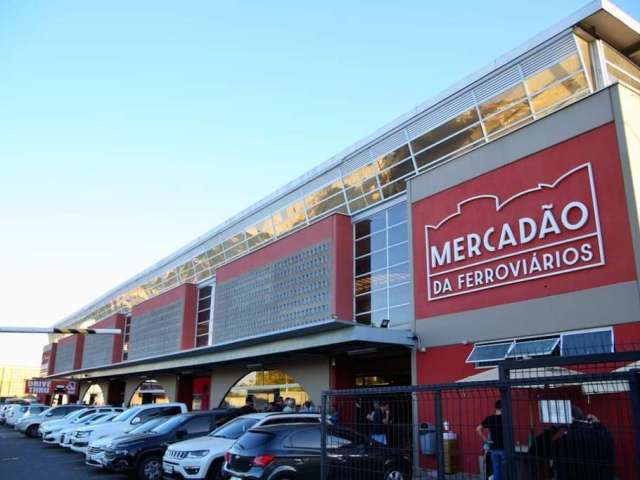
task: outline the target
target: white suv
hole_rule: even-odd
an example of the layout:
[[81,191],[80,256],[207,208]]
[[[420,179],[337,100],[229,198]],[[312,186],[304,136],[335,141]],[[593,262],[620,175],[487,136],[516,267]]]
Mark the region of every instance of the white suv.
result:
[[118,434],[124,434],[138,425],[154,417],[170,416],[187,412],[187,406],[183,403],[167,403],[165,404],[146,404],[130,408],[120,414],[110,422],[102,424],[88,426],[80,428],[74,433],[70,449],[77,452],[85,453],[90,442],[109,435]]
[[251,428],[257,426],[290,423],[319,423],[321,416],[315,413],[294,413],[266,412],[250,414],[235,418],[213,431],[209,435],[172,444],[166,451],[163,458],[163,467],[165,478],[193,479],[218,478],[223,461],[224,454],[238,438]]

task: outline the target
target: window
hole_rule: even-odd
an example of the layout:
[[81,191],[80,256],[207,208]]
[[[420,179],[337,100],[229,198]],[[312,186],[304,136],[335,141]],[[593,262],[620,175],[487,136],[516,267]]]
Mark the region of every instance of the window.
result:
[[530,357],[532,356],[549,355],[555,350],[559,342],[559,338],[555,338],[534,340],[528,341],[524,341],[515,343],[507,355],[507,358]]
[[305,449],[315,449],[319,450],[321,446],[321,433],[319,429],[307,429],[305,430],[299,431],[289,436],[285,443],[286,448]]
[[571,408],[571,404],[570,400],[539,400],[540,423],[557,424],[570,424],[572,421]]
[[124,326],[123,344],[122,359],[124,361],[128,360],[128,349],[130,336],[131,320],[131,315],[127,315],[125,319]]
[[561,352],[562,356],[582,355],[608,353],[614,351],[613,345],[613,334],[611,329],[603,330],[568,333],[561,336]]
[[411,289],[408,260],[409,256],[406,202],[401,203],[354,222],[355,254],[355,304],[356,320],[360,323],[380,326],[383,320],[388,319],[391,327],[406,327],[411,318]]
[[211,328],[213,310],[212,305],[214,298],[214,285],[206,285],[198,288],[198,299],[196,323],[196,336],[195,347],[201,347],[209,344],[209,336]]
[[211,422],[212,418],[207,415],[201,415],[189,420],[183,427],[189,435],[200,434],[204,435],[208,434],[211,430]]

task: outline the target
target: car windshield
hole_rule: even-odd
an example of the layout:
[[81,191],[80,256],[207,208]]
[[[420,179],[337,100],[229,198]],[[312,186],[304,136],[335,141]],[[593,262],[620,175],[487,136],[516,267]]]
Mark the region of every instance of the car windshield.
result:
[[185,421],[185,417],[179,415],[170,418],[169,420],[162,424],[152,429],[151,432],[157,433],[164,434],[169,432],[178,426]]
[[47,407],[37,406],[31,406],[29,410],[30,413],[39,413],[45,410],[46,408]]
[[64,420],[70,421],[75,419],[84,411],[82,410],[74,410],[63,417]]
[[115,418],[116,414],[114,413],[111,413],[107,414],[103,414],[98,418],[94,418],[91,423],[94,424],[98,424],[105,423],[111,421]]
[[231,439],[236,440],[254,425],[258,422],[257,418],[238,418],[220,427],[208,435],[210,436],[220,438]]
[[28,409],[28,407],[24,406],[25,407],[20,407],[19,411],[21,412],[19,413],[23,413],[27,411]]
[[140,407],[135,407],[124,411],[124,412],[120,413],[117,417],[113,419],[114,422],[119,421],[123,421],[127,420],[132,416],[137,413],[140,409]]
[[[135,433],[145,433],[162,424],[168,421],[169,417],[159,417],[161,418],[156,418],[148,421],[144,423],[129,431],[128,433],[134,434]],[[115,418],[112,420],[115,421]]]

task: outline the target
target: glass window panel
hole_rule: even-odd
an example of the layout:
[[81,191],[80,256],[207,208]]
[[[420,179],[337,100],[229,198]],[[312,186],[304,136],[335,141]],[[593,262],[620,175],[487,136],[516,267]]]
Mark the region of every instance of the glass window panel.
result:
[[528,356],[548,355],[552,353],[560,341],[559,337],[548,339],[541,339],[528,341],[516,342],[507,355],[508,358],[512,358]]
[[407,221],[407,206],[405,202],[403,202],[388,209],[387,208],[388,220],[388,225],[394,225],[403,221]]
[[418,168],[423,168],[431,164],[445,156],[479,139],[483,138],[483,134],[480,126],[477,125],[454,136],[430,149],[415,156]]
[[485,128],[489,134],[506,127],[530,115],[531,113],[527,99],[520,103],[491,117],[484,122]]
[[349,203],[349,207],[352,213],[356,212],[363,209],[367,207],[368,205],[365,199],[364,198],[360,198],[358,199],[353,201]]
[[375,290],[383,288],[387,286],[387,271],[386,269],[380,270],[371,274],[371,290]]
[[452,119],[422,135],[411,141],[411,146],[414,152],[418,152],[448,137],[462,129],[467,127],[479,121],[477,112],[475,108],[471,108]]
[[399,178],[404,177],[408,174],[414,172],[413,163],[411,159],[405,161],[380,173],[378,176],[380,185],[384,185],[395,180]]
[[388,252],[389,256],[389,265],[394,265],[408,260],[408,242],[403,244],[397,245],[389,248]]
[[410,281],[409,267],[409,263],[405,263],[389,268],[389,285],[395,285],[406,282]]
[[201,311],[199,310],[209,309],[209,308],[211,304],[211,295],[207,297],[201,298],[198,303],[198,310]]
[[366,219],[361,220],[357,223],[355,228],[356,232],[356,238],[360,238],[371,233],[377,232],[383,230],[386,226],[386,222],[385,211],[376,214]]
[[531,115],[511,124],[507,127],[497,131],[489,135],[488,136],[490,140],[493,140],[500,137],[505,135],[510,132],[515,130],[533,121],[533,116]]
[[360,184],[354,186],[350,188],[346,191],[347,197],[350,200],[354,199],[363,195],[369,192],[375,191],[378,187],[375,177],[371,177],[366,179]]
[[343,177],[344,188],[347,189],[351,187],[360,185],[368,178],[372,177],[374,174],[373,164],[370,163],[357,169]]
[[221,264],[225,262],[224,255],[222,254],[218,255],[217,255],[211,258],[212,265],[216,266]]
[[386,247],[386,235],[384,231],[373,234],[366,238],[360,240],[356,242],[356,256],[358,257]]
[[209,256],[209,257],[213,257],[222,253],[223,251],[223,249],[222,244],[219,244],[214,246],[207,252]]
[[209,334],[208,333],[209,329],[208,327],[208,323],[197,324],[197,336]]
[[561,101],[586,88],[587,84],[585,74],[581,73],[573,77],[565,80],[532,97],[532,105],[535,112],[543,110]]
[[389,305],[393,306],[396,305],[401,305],[406,304],[411,302],[410,293],[410,289],[409,284],[393,287],[388,289],[389,295]]
[[355,307],[357,313],[362,312],[367,312],[371,310],[371,296],[368,294],[367,294],[357,297],[356,298]]
[[466,362],[470,363],[490,361],[504,360],[513,342],[484,345],[475,345]]
[[385,198],[389,198],[401,193],[406,190],[406,179],[401,179],[386,185],[381,189]]
[[577,53],[562,61],[526,79],[525,81],[530,95],[535,93],[547,87],[553,83],[566,77],[578,71],[581,67]]
[[249,227],[245,231],[249,247],[252,247],[272,238],[274,234],[272,221],[270,217],[257,224]]
[[523,84],[520,83],[501,93],[480,105],[479,108],[482,116],[485,118],[503,109],[513,103],[525,97],[525,90]]
[[196,338],[196,347],[200,347],[207,346],[208,344],[208,335],[204,335]]
[[393,227],[388,230],[388,239],[389,245],[392,245],[406,241],[408,241],[407,223],[403,223]]
[[276,232],[279,235],[291,230],[305,223],[306,221],[303,203],[300,201],[291,205],[277,213],[273,216]]
[[377,310],[382,309],[387,307],[387,293],[386,289],[384,289],[379,291],[357,297],[356,298],[356,313],[367,312],[371,310]]
[[374,192],[366,195],[354,201],[349,203],[350,208],[352,213],[367,207],[374,205],[380,201],[382,197],[379,191],[374,191]]
[[565,356],[580,355],[585,355],[601,353],[609,353],[614,351],[613,344],[612,330],[602,331],[581,332],[570,334],[563,334],[561,342],[561,355]]
[[403,306],[390,308],[389,311],[390,328],[396,328],[400,326],[406,325],[410,323],[412,319],[412,314],[411,305],[405,305]]
[[356,322],[367,325],[371,324],[371,313],[368,313],[364,314],[356,315]]
[[322,201],[339,193],[342,193],[342,181],[340,179],[306,196],[305,201],[307,206],[312,206]]
[[371,322],[374,326],[379,327],[384,319],[389,319],[389,313],[388,309],[385,308],[385,309],[372,312],[371,315]]
[[343,194],[340,191],[338,194],[326,200],[315,206],[308,209],[307,212],[309,219],[314,218],[325,213],[335,209],[345,203]]
[[386,267],[386,251],[382,251],[373,254],[356,260],[356,275],[360,275],[371,271],[380,269]]
[[576,42],[579,48],[581,55],[583,63],[583,68],[586,72],[593,89],[594,84],[595,86],[593,63],[590,46],[590,43],[585,40],[577,35],[575,35]]
[[225,255],[227,259],[232,258],[246,251],[247,249],[247,243],[243,242],[236,245],[225,252]]
[[358,295],[369,292],[371,289],[371,275],[366,275],[355,279],[355,294]]
[[379,171],[383,170],[397,163],[410,156],[410,153],[408,145],[404,145],[394,151],[380,157],[376,160],[376,164]]
[[200,312],[199,312],[197,316],[197,323],[208,322],[210,317],[210,310],[205,310]]
[[223,242],[223,248],[226,250],[230,249],[237,245],[245,240],[245,237],[244,232],[240,232],[242,233],[237,234]]

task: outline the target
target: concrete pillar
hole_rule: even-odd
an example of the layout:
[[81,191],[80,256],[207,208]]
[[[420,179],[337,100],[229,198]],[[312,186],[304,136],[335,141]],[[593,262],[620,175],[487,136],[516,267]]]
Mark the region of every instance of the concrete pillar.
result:
[[142,382],[142,380],[138,377],[131,377],[126,379],[125,384],[125,392],[124,399],[125,407],[130,406],[131,401],[134,394]]
[[214,369],[211,376],[210,399],[210,408],[215,408],[219,407],[230,388],[234,386],[242,377],[252,370],[242,366],[231,366],[229,367],[222,367]]
[[78,389],[78,397],[80,402],[82,402],[88,390],[93,383],[93,382],[89,381],[85,381],[83,382],[79,382]]

